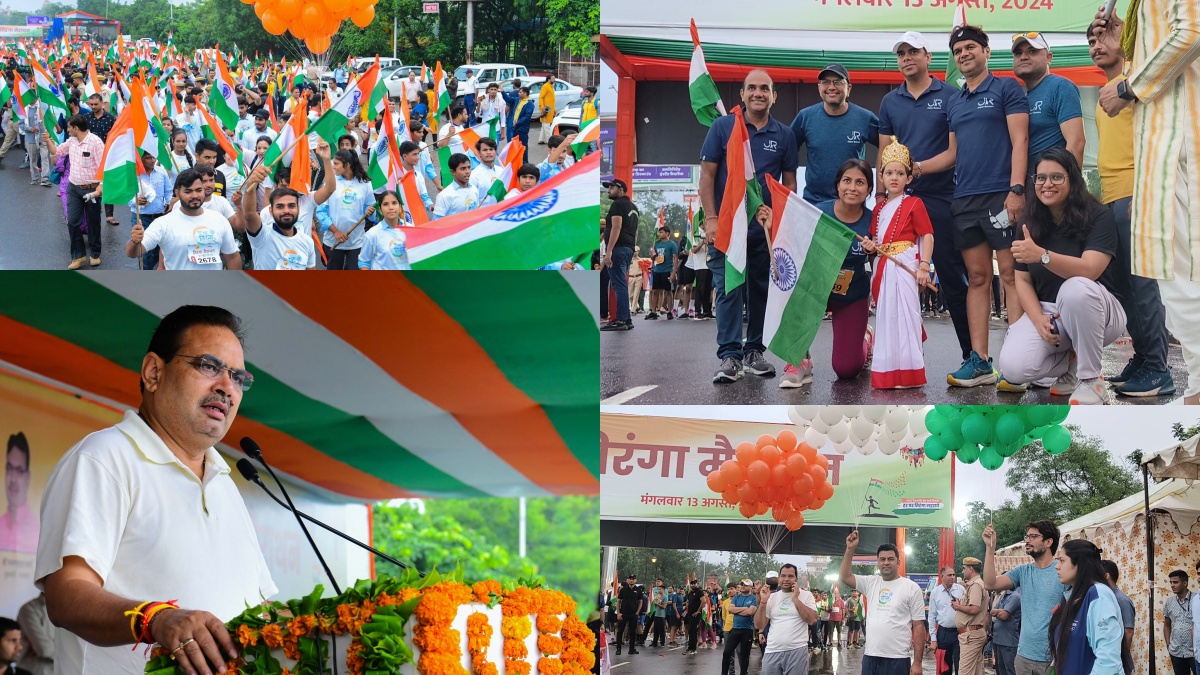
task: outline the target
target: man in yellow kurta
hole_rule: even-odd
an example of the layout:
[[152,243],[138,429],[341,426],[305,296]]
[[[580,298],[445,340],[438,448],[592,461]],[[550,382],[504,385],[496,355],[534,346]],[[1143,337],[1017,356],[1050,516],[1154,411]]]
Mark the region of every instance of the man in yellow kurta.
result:
[[1169,331],[1180,341],[1188,375],[1185,403],[1200,404],[1200,165],[1200,4],[1194,0],[1132,0],[1126,19],[1134,18],[1125,36],[1126,22],[1098,13],[1092,27],[1108,49],[1122,49],[1131,64],[1127,80],[1115,81],[1100,90],[1099,104],[1110,117],[1127,107],[1133,106],[1135,175],[1132,222],[1132,274],[1158,279]]
[[436,90],[434,84],[430,82],[424,94],[426,98],[428,110],[426,118],[426,125],[432,134],[437,134],[440,115],[437,107],[438,99]]
[[554,75],[550,73],[541,87],[538,99],[541,127],[539,139],[539,144],[546,144],[547,140],[552,134],[553,121],[556,113],[556,101],[554,83],[556,79]]

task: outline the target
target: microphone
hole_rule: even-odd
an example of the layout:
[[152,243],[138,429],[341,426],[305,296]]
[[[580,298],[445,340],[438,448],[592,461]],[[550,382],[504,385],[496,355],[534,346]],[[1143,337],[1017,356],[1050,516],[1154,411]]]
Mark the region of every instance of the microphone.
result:
[[246,454],[258,460],[266,468],[286,499],[289,509],[295,515],[296,519],[324,570],[336,594],[340,595],[341,591],[337,582],[299,514],[286,490],[265,460],[257,443],[249,437],[243,437],[240,443],[241,447]]
[[[296,511],[296,514],[302,518],[368,551],[386,561],[406,569],[411,568],[411,566],[398,560],[393,557],[318,520],[305,513]],[[285,508],[289,508],[286,503],[273,493],[262,481],[257,470],[248,459],[238,459],[237,467],[242,476],[248,481],[254,483],[264,490],[274,501]]]

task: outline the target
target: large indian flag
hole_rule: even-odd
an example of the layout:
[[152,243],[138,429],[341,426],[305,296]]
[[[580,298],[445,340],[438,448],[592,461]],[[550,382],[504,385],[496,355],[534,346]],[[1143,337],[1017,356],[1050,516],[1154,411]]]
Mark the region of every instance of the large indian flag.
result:
[[595,225],[600,215],[595,188],[599,181],[600,153],[594,153],[555,177],[518,197],[496,204],[435,221],[407,232],[410,260],[414,269],[464,270],[468,269],[531,270],[595,249],[597,245]]
[[401,163],[390,108],[383,106],[383,123],[377,140],[370,152],[367,171],[371,181],[373,191],[379,191],[385,189],[395,189],[401,170]]
[[235,129],[239,120],[238,105],[234,81],[230,74],[223,58],[217,58],[217,71],[210,97],[209,104],[213,113],[221,122],[224,127],[231,130]]
[[37,60],[33,60],[31,64],[33,68],[36,93],[41,106],[45,128],[50,134],[55,134],[54,127],[59,124],[60,117],[64,119],[70,116],[70,110],[66,102],[61,96],[62,90],[58,83],[57,78],[50,75],[47,71]]
[[691,104],[697,119],[704,126],[710,126],[716,118],[726,114],[717,86],[708,71],[694,18],[690,22],[690,29],[694,48],[689,69],[689,93]]
[[287,124],[283,126],[275,140],[264,155],[263,162],[272,167],[271,174],[273,179],[280,163],[287,168],[291,166],[298,140],[305,135],[305,128],[307,124],[307,99],[301,99],[297,103],[292,115]]
[[142,172],[142,165],[139,159],[133,117],[134,106],[127,106],[117,118],[109,134],[96,178],[103,183],[102,203],[107,204],[125,204],[135,197],[139,189],[138,175]]
[[773,353],[790,363],[799,363],[804,359],[823,320],[828,299],[841,268],[842,263],[854,240],[854,232],[787,188],[769,175],[767,181],[773,204],[770,253],[772,261],[764,326],[764,343]]
[[592,143],[599,141],[600,133],[600,123],[599,118],[595,118],[583,125],[576,138],[572,143],[571,147],[577,159],[582,159],[587,153]]
[[332,147],[336,147],[338,138],[345,132],[345,126],[348,121],[359,116],[364,106],[369,104],[379,73],[379,65],[375,63],[347,88],[346,92],[308,129],[308,133],[316,133]]
[[743,284],[746,264],[748,227],[763,202],[760,185],[757,180],[742,110],[740,106],[732,111],[736,119],[725,153],[727,176],[721,207],[718,216],[718,227],[714,243],[717,249],[725,254],[725,292],[729,293]]

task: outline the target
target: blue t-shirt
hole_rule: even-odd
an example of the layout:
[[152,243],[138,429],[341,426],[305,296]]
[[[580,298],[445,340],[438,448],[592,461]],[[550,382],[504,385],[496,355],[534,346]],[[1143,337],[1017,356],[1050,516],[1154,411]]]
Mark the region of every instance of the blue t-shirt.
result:
[[[757,607],[758,602],[754,594],[744,595],[738,593],[731,598],[731,607]],[[734,614],[733,629],[754,629],[754,617]]]
[[1062,133],[1060,125],[1070,120],[1082,117],[1082,112],[1079,91],[1075,84],[1060,76],[1048,74],[1031,90],[1027,92],[1029,111],[1029,153],[1030,161],[1027,172],[1030,176],[1036,173],[1036,167],[1033,161],[1040,152],[1053,147],[1066,148],[1066,140]]
[[422,103],[418,103],[410,108],[410,115],[412,120],[424,123],[428,110],[427,104]]
[[[845,270],[852,270],[853,274],[848,288],[845,294],[830,293],[829,300],[833,302],[850,303],[865,299],[870,294],[870,286],[869,275],[866,270],[866,264],[868,257],[863,250],[860,241],[855,239],[851,246],[841,267]],[[869,236],[872,212],[864,207],[861,217],[855,222],[845,222],[837,218],[834,211],[835,200],[829,200],[816,205],[820,210],[847,226],[861,236]]]
[[878,147],[880,120],[874,113],[850,102],[846,113],[834,117],[826,111],[823,103],[818,103],[800,111],[790,125],[798,146],[807,145],[807,160],[803,198],[813,204],[834,199],[838,196],[835,183],[838,168],[849,158],[865,159],[867,143]]
[[1017,654],[1032,661],[1046,662],[1050,660],[1048,631],[1053,609],[1061,602],[1068,587],[1059,582],[1057,573],[1058,563],[1056,562],[1045,568],[1039,568],[1033,563],[1022,564],[1006,573],[1015,587],[1021,591],[1021,617],[1020,634]]
[[[761,130],[752,124],[746,123],[756,174],[762,188],[764,204],[771,206],[772,197],[766,186],[766,176],[770,175],[781,181],[784,172],[795,172],[798,166],[798,154],[795,136],[789,128],[771,116]],[[710,128],[701,151],[701,161],[716,162],[717,170],[715,177],[714,210],[719,213],[722,201],[727,174],[725,152],[736,118],[733,114],[716,118]],[[765,233],[762,227],[748,227],[748,240],[765,240]]]
[[965,87],[949,97],[947,114],[950,132],[956,134],[957,152],[955,173],[956,183],[954,198],[1008,191],[1011,185],[1012,147],[1007,125],[1007,116],[1017,114],[1029,115],[1029,108],[1026,96],[1021,86],[1015,79],[995,76],[991,72],[974,92]]
[[654,246],[655,254],[653,271],[657,273],[669,273],[673,271],[675,262],[674,257],[678,255],[679,251],[678,247],[674,241],[668,240],[664,241],[655,241]]
[[678,593],[669,594],[668,605],[668,616],[681,617],[684,609],[684,598],[682,594]]
[[[879,117],[879,134],[884,137],[895,136],[910,149],[914,162],[927,160],[947,150],[949,146],[949,127],[947,118],[948,100],[957,92],[936,78],[932,78],[931,85],[915,99],[908,91],[906,85],[902,84],[884,96],[881,102]],[[947,170],[939,173],[925,173],[913,180],[908,187],[907,192],[922,197],[933,196],[948,200],[954,194],[954,171]]]

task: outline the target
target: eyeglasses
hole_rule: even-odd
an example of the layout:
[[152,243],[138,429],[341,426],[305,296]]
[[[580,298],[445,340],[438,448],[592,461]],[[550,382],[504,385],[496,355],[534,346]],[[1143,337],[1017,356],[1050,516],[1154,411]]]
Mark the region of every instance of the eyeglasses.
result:
[[1035,31],[1031,32],[1027,32],[1014,34],[1012,37],[1012,41],[1015,42],[1021,39],[1034,40],[1040,36],[1040,32]]
[[828,87],[832,86],[839,87],[843,86],[847,83],[846,80],[838,78],[840,79],[824,79],[819,81],[819,85],[823,87]]
[[211,379],[219,378],[225,371],[229,372],[231,380],[244,392],[250,389],[254,381],[252,374],[245,370],[228,367],[221,360],[209,355],[196,356],[177,354],[175,355],[188,359],[190,364],[202,374]]
[[1033,541],[1040,538],[1043,538],[1043,535],[1039,534],[1032,534],[1024,536],[1024,541]]
[[1051,185],[1061,185],[1065,183],[1067,178],[1066,174],[1060,173],[1052,173],[1050,174],[1038,174],[1034,176],[1034,183],[1037,185],[1045,184],[1048,180]]

